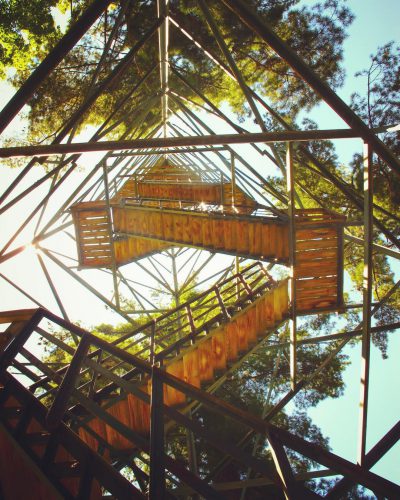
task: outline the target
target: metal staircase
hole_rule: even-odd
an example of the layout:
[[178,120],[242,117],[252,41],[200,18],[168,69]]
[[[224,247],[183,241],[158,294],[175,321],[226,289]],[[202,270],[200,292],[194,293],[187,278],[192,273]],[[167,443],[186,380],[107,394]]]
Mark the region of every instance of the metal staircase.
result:
[[[396,499],[400,493],[399,486],[341,458],[318,446],[258,418],[223,401],[170,372],[169,367],[175,365],[188,354],[214,338],[224,325],[230,325],[240,317],[247,317],[265,297],[278,293],[274,308],[278,322],[285,309],[279,309],[283,304],[278,296],[283,287],[275,287],[267,277],[259,278],[253,267],[248,273],[253,272],[255,286],[246,288],[235,275],[236,297],[226,308],[231,318],[223,319],[216,313],[189,348],[184,335],[157,352],[141,338],[136,346],[163,366],[158,366],[130,353],[132,334],[113,342],[108,342],[42,309],[22,313],[21,319],[16,312],[2,314],[1,319],[6,322],[23,323],[17,334],[10,338],[0,358],[0,416],[3,453],[0,478],[4,497],[9,499],[19,487],[23,497],[36,498],[152,498],[185,498],[195,493],[207,498],[230,498],[213,483],[193,472],[188,465],[169,451],[169,434],[164,431],[173,424],[183,427],[222,453],[253,469],[264,482],[265,495],[275,498],[321,498],[304,485],[304,480],[294,474],[285,450],[290,449],[345,477],[348,483],[362,484],[377,494]],[[267,438],[271,448],[272,461],[261,459],[221,437],[199,420],[192,419],[187,412],[189,403],[204,406],[241,426],[245,432],[260,433]],[[37,340],[64,350],[69,359],[60,367],[52,357],[41,358],[37,345]],[[49,332],[49,323],[63,329],[60,335]],[[169,316],[179,323],[176,308]],[[245,346],[236,334],[238,351]],[[148,465],[140,468],[137,464],[138,457]],[[225,327],[225,337],[230,339],[231,331]],[[17,485],[21,473],[27,480]],[[129,420],[124,413],[126,407],[130,410]],[[214,375],[221,365],[213,365]],[[250,333],[248,342],[257,341]],[[199,378],[197,385],[207,380]],[[130,481],[125,478],[128,468]]]

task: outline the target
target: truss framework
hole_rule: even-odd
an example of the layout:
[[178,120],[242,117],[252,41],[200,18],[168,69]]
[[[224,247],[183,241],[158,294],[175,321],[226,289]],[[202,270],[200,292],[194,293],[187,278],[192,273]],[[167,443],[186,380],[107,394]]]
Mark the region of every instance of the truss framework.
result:
[[[239,0],[225,0],[221,2],[266,43],[331,106],[350,128],[339,130],[295,131],[246,83],[209,11],[206,2],[200,1],[199,5],[222,54],[210,54],[194,36],[183,28],[166,0],[157,3],[158,13],[151,28],[115,66],[102,81],[100,75],[106,52],[114,43],[118,26],[110,35],[94,75],[91,90],[49,145],[0,148],[0,158],[23,156],[32,158],[1,196],[0,212],[5,217],[18,211],[24,202],[34,200],[34,207],[5,242],[0,254],[0,262],[5,265],[17,262],[29,244],[39,250],[36,257],[54,301],[65,321],[69,321],[68,296],[58,289],[55,277],[61,270],[127,321],[132,323],[134,314],[143,313],[151,317],[161,309],[149,296],[148,291],[159,290],[180,305],[184,295],[196,286],[221,282],[239,266],[238,259],[216,264],[217,271],[209,264],[219,256],[185,248],[171,248],[130,265],[136,269],[131,274],[117,267],[114,255],[112,268],[96,271],[112,281],[113,297],[106,297],[82,272],[77,272],[77,261],[71,246],[66,254],[51,246],[51,239],[58,236],[75,244],[69,207],[81,201],[102,200],[109,206],[110,200],[124,184],[126,176],[146,177],[157,168],[160,159],[194,174],[204,183],[232,183],[232,195],[236,186],[262,206],[275,210],[286,207],[291,226],[290,267],[294,265],[293,235],[295,226],[294,207],[301,202],[297,192],[307,189],[296,176],[296,163],[305,156],[316,174],[333,184],[347,199],[358,213],[358,220],[348,221],[346,238],[364,246],[364,281],[361,322],[357,330],[329,336],[333,346],[330,355],[304,379],[297,372],[297,352],[302,343],[296,334],[297,314],[295,304],[296,289],[292,287],[292,309],[290,315],[290,391],[262,416],[265,421],[269,421],[318,375],[355,335],[360,335],[362,361],[358,458],[358,468],[322,450],[313,450],[311,445],[301,443],[281,429],[261,428],[267,437],[283,494],[288,498],[296,498],[302,483],[293,474],[285,452],[287,446],[321,459],[320,463],[344,476],[327,497],[336,499],[354,480],[385,494],[382,478],[369,483],[369,469],[398,439],[398,425],[387,433],[377,445],[366,452],[371,335],[381,329],[398,329],[398,324],[372,327],[373,316],[397,290],[399,282],[376,304],[372,303],[373,277],[373,250],[398,259],[400,245],[395,236],[375,214],[384,209],[374,204],[373,189],[372,154],[378,155],[397,175],[400,171],[400,163],[376,136],[324,82],[265,24]],[[180,31],[233,80],[244,96],[260,131],[248,131],[236,123],[197,89],[168,58],[168,31],[173,28]],[[102,14],[110,2],[96,0],[33,73],[0,114],[0,131],[4,130],[54,69]],[[88,141],[82,143],[77,136],[77,127],[96,101],[125,75],[136,54],[154,42],[157,34],[159,42],[158,60],[119,103]],[[311,153],[307,145],[310,141],[358,137],[364,142],[364,196],[353,190]],[[118,126],[123,118],[116,118],[118,109],[123,110],[127,102],[134,103],[136,113],[123,134],[116,140],[109,140],[109,136]],[[31,302],[42,308],[42,302],[27,284],[22,285],[8,276],[9,268],[1,278]],[[94,166],[78,181],[70,182],[82,161],[88,161],[83,153],[96,151],[102,153]],[[287,191],[279,191],[268,181],[268,168],[275,168],[287,177]],[[160,102],[161,114],[155,117],[151,130],[143,130],[140,125],[148,116],[148,110],[156,102]],[[160,89],[154,94],[146,94],[146,83],[158,66],[160,71]],[[217,132],[193,110],[206,112],[224,126],[225,133]],[[197,94],[199,102],[189,101],[182,92],[174,92],[173,85],[177,80]],[[261,114],[265,110],[283,127],[278,132],[268,132]],[[157,499],[159,484],[154,478],[161,473],[160,464],[153,464],[150,475],[151,493]],[[265,168],[256,170],[237,144],[245,144]],[[134,311],[121,307],[120,296],[122,290],[134,298]],[[373,244],[374,229],[389,241],[393,248]],[[48,170],[41,176],[32,174],[37,163],[45,164]],[[238,445],[243,446],[262,424],[258,422]],[[350,233],[355,225],[364,227],[363,240]],[[208,389],[213,393],[227,377],[226,373]],[[166,376],[153,367],[153,378]],[[314,197],[316,204],[324,208],[326,202]],[[284,341],[273,349],[283,350],[288,344]],[[218,468],[223,468],[230,459],[225,457]],[[241,486],[244,495],[251,478]],[[310,343],[324,341],[328,338],[310,339]],[[281,143],[286,146],[287,158],[282,153]],[[134,279],[135,273],[143,275],[140,282]],[[159,444],[159,429],[154,429]],[[180,384],[171,378],[170,384]]]

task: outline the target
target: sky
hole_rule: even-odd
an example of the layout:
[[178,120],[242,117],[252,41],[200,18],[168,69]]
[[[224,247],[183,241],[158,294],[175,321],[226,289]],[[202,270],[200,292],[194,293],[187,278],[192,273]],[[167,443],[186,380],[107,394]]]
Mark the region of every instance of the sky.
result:
[[[355,73],[369,66],[371,54],[375,53],[378,47],[392,40],[400,42],[400,0],[348,0],[347,4],[354,13],[356,17],[349,29],[349,35],[344,45],[344,64],[347,76],[344,85],[337,93],[349,104],[352,92],[365,93],[366,83],[362,78],[354,78]],[[360,368],[359,363],[359,347],[355,347],[349,352],[352,362],[345,373],[346,387],[345,395],[338,401],[326,401],[322,403],[310,413],[325,434],[330,436],[330,443],[334,451],[351,460],[355,460],[357,443],[358,400]],[[400,379],[400,364],[395,353],[400,353],[400,340],[398,331],[389,334],[390,339],[388,360],[383,361],[378,351],[372,348],[372,369],[368,445],[372,445],[395,423],[400,411],[400,399],[397,386]],[[399,443],[373,470],[395,481],[400,482],[399,466],[400,462],[400,447]],[[318,121],[320,128],[334,128],[343,126],[343,122],[321,104],[310,115]],[[360,141],[338,141],[337,147],[343,161],[348,161],[355,149],[361,148]],[[21,259],[15,271],[22,281],[29,272],[32,277],[33,288],[35,292],[35,271]],[[13,91],[8,87],[0,83],[0,105],[5,104]],[[13,176],[13,172],[1,172],[0,177],[1,186],[5,186]],[[9,288],[0,283],[3,296],[3,308],[7,308],[9,296]],[[88,300],[77,295],[76,301]],[[306,0],[302,3],[311,4],[316,3],[310,0]],[[21,210],[28,210],[29,201],[27,206]]]

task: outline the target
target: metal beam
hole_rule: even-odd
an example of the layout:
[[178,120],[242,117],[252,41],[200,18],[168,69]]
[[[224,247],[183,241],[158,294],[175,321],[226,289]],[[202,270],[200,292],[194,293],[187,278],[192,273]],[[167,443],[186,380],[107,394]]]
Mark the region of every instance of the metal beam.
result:
[[[343,332],[302,339],[297,340],[297,346],[316,344],[326,342],[348,339],[354,338],[362,335],[364,329],[361,328],[347,332]],[[400,322],[391,323],[379,326],[371,327],[371,334],[387,331],[391,331],[400,329]],[[289,342],[283,342],[285,343],[278,342],[280,343],[272,344],[266,346],[266,350],[280,349],[291,346]]]
[[264,133],[267,130],[265,124],[259,111],[253,100],[251,93],[248,91],[246,83],[228,48],[208,7],[206,2],[203,0],[199,0],[199,4],[209,26],[215,38],[220,49],[224,55],[234,75],[236,80],[240,87],[250,107],[259,126]]
[[111,255],[111,268],[113,279],[115,306],[120,310],[120,302],[118,286],[117,271],[117,266],[115,252],[115,248],[113,238],[113,231],[112,214],[110,206],[109,188],[107,166],[105,162],[103,165],[103,173],[104,191],[106,204],[107,220],[108,238],[109,236]]
[[[306,147],[299,145],[299,150],[315,165],[320,169],[323,175],[327,178],[351,200],[359,207],[362,208],[362,202],[357,198],[358,193],[350,191],[351,187],[346,185],[343,181],[334,176]],[[226,65],[213,54],[206,50],[197,39],[195,39],[186,31],[182,27],[175,19],[171,18],[171,20],[183,34],[202,50],[205,55],[225,72],[230,78],[235,79],[234,75]],[[287,130],[293,130],[293,128],[250,87],[246,87],[248,91],[262,106],[272,116]],[[375,225],[397,246],[399,246],[392,234],[386,230],[379,220],[374,217]],[[380,133],[386,131],[389,127],[381,127],[372,129],[376,133]],[[393,214],[385,213],[389,216],[393,217]],[[382,211],[382,207],[375,207]],[[273,162],[274,160],[268,155]],[[322,174],[318,171],[319,176]]]
[[1,251],[0,255],[6,257],[4,254],[9,247],[21,233],[32,221],[33,218],[46,203],[55,192],[74,170],[76,167],[76,163],[71,168],[67,170],[59,180],[55,184],[52,191],[47,193],[44,197],[39,203],[27,217],[14,234],[8,241]]
[[[371,450],[365,455],[365,467],[370,469],[397,443],[400,438],[400,421],[395,424]],[[330,500],[343,498],[346,491],[351,488],[354,483],[351,479],[345,477],[335,484],[334,488],[324,497]]]
[[158,30],[159,48],[160,81],[161,91],[161,108],[162,114],[163,138],[167,137],[167,124],[169,108],[168,103],[168,96],[169,64],[168,58],[169,40],[169,0],[157,0],[157,14],[160,19],[164,19]]
[[[394,498],[398,498],[400,491],[400,486],[328,451],[323,447],[310,442],[286,430],[266,422],[259,418],[246,412],[199,389],[186,383],[180,379],[157,368],[158,376],[166,383],[179,391],[183,392],[189,397],[211,408],[215,411],[240,423],[252,428],[253,432],[275,437],[279,440],[282,445],[309,458],[326,467],[335,470],[339,474],[347,477],[379,494],[387,495]],[[171,415],[173,419],[179,423],[184,422],[185,427],[193,427],[178,411],[165,406],[166,415]],[[251,460],[249,465],[270,477],[270,470],[263,471]],[[247,457],[245,461],[251,459],[246,452]],[[229,451],[233,458],[238,459]]]
[[[174,154],[193,153],[208,152],[221,151],[226,150],[226,147],[220,146],[222,147],[212,147],[190,148],[185,148],[173,150],[168,150],[168,154]],[[108,156],[112,157],[115,156],[117,157],[130,156],[150,156],[154,155],[154,156],[166,154],[164,150],[154,150],[152,151],[137,152],[119,153],[113,153]],[[131,177],[129,174],[127,177]]]
[[[210,107],[212,111],[239,133],[248,133],[244,128],[237,125],[228,117],[216,106],[202,93],[195,87],[175,69],[172,67],[172,72],[189,88],[194,92]],[[251,144],[259,154],[265,155],[275,164],[279,167],[277,162],[273,155],[270,154],[267,150],[263,150],[254,144]],[[268,188],[275,197],[276,195],[276,191],[268,182],[264,181]],[[282,195],[278,192],[278,199]]]
[[[400,252],[386,247],[378,244],[372,244],[372,249],[376,251],[376,252],[400,260]],[[349,241],[360,245],[364,245],[364,240],[358,237],[346,233],[344,236],[344,239]]]
[[292,469],[283,446],[279,440],[275,436],[267,434],[267,438],[269,443],[271,453],[276,469],[281,481],[281,488],[286,500],[294,500],[298,498],[296,485]]
[[44,308],[44,306],[29,294],[21,288],[19,286],[4,275],[1,273],[0,272],[0,277],[8,283],[18,291],[26,297],[33,302],[39,307]]
[[360,405],[358,453],[357,457],[359,465],[363,466],[364,464],[366,449],[368,401],[370,364],[371,326],[372,278],[372,268],[373,264],[372,255],[372,246],[373,228],[372,213],[373,191],[372,150],[370,146],[365,143],[364,152],[364,260],[363,283],[363,328],[361,354],[361,384]]
[[214,135],[204,135],[200,136],[139,139],[126,141],[103,141],[96,143],[80,143],[6,147],[0,148],[0,158],[59,155],[70,153],[81,153],[97,151],[107,152],[116,150],[121,151],[132,149],[172,148],[183,146],[203,146],[227,144],[267,143],[280,142],[324,140],[354,138],[360,137],[359,133],[351,129],[326,129],[328,130],[282,131],[259,133],[230,134]]
[[153,365],[151,377],[151,397],[150,410],[151,414],[150,427],[150,471],[149,494],[149,499],[163,499],[166,497],[165,486],[165,470],[164,447],[164,425],[163,402],[163,383],[157,375],[157,371]]
[[294,171],[293,158],[293,145],[288,142],[287,149],[286,170],[287,190],[289,203],[288,204],[289,230],[289,256],[290,278],[289,282],[290,316],[289,322],[290,338],[290,381],[291,389],[294,390],[296,386],[297,370],[297,348],[296,344],[297,338],[296,326],[297,328],[296,307],[296,259],[295,246],[296,242],[295,221]]
[[63,318],[67,321],[69,321],[69,318],[63,305],[56,288],[46,267],[42,257],[39,251],[37,253],[37,257],[40,265],[48,283],[51,289],[53,295],[62,314]]
[[[238,481],[222,482],[213,482],[213,488],[218,491],[238,490],[244,488],[256,488],[266,486],[271,486],[275,484],[272,480],[261,476],[260,478],[242,479]],[[316,478],[323,478],[335,475],[337,474],[330,469],[325,469],[321,470],[317,470],[295,474],[294,478],[297,481],[305,482],[304,481]],[[188,495],[192,490],[186,486],[175,488],[174,492],[178,495]]]
[[84,281],[81,277],[74,273],[73,273],[71,269],[58,259],[48,250],[42,247],[41,250],[46,256],[52,260],[72,277],[103,302],[109,307],[130,323],[135,324],[134,320],[120,310],[116,308],[114,304],[101,294],[92,286],[87,282]]

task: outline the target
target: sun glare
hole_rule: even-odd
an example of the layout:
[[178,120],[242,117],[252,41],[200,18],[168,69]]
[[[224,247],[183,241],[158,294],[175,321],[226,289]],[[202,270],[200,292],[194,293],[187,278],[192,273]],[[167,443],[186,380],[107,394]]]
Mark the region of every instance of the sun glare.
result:
[[37,255],[41,253],[41,249],[36,245],[38,244],[30,243],[26,245],[25,246],[25,251],[29,254],[33,255]]

